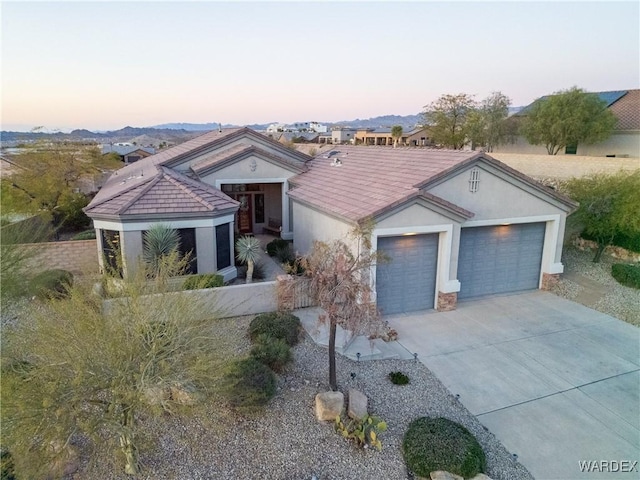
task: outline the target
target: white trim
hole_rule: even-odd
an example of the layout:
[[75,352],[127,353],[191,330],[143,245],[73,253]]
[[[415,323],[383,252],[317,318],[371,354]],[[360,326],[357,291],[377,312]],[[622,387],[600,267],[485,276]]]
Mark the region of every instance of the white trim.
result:
[[232,265],[221,270],[216,271],[215,274],[222,275],[223,277],[224,282],[227,282],[237,278],[237,269],[236,267]]
[[498,226],[506,224],[541,223],[545,223],[545,233],[543,243],[543,249],[538,288],[542,288],[542,278],[544,273],[552,274],[561,273],[565,270],[561,262],[555,262],[556,249],[560,234],[561,214],[550,214],[548,215],[522,217],[514,217],[498,219],[471,221],[466,222],[461,225],[462,229],[467,227],[486,226]]
[[[395,227],[374,229],[372,236],[372,250],[377,251],[378,237],[387,237],[400,236],[413,233],[420,234],[439,233],[437,260],[436,283],[434,295],[434,304],[433,308],[437,310],[438,292],[451,293],[460,291],[460,283],[455,279],[450,281],[449,276],[452,244],[453,238],[453,224],[443,224],[439,225],[428,225],[408,227]],[[370,275],[371,273],[370,281],[373,293],[373,299],[375,302],[377,295],[374,283],[376,276],[376,265],[371,267]]]
[[[252,179],[242,178],[217,178],[215,181],[215,187],[222,191],[221,186],[224,184],[247,184],[270,183],[284,183],[289,179],[285,177],[280,178],[256,178]],[[222,192],[225,193],[243,193],[241,192]]]
[[123,222],[100,220],[94,220],[94,228],[106,230],[113,230],[122,232],[129,231],[143,231],[148,230],[154,225],[161,224],[165,224],[175,229],[188,228],[214,227],[222,224],[234,222],[234,215],[232,214],[213,218],[201,219],[165,220],[134,222]]

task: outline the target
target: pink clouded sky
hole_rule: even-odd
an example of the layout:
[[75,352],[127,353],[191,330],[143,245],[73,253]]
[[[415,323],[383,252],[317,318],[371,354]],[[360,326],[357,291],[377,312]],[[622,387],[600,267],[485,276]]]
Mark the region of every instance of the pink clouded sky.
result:
[[509,95],[514,106],[526,105],[536,98],[574,85],[592,91],[640,88],[640,2],[616,2],[324,2],[21,2],[2,2],[1,20],[2,34],[2,130],[28,130],[36,126],[65,130],[80,128],[101,130],[175,122],[240,124],[305,121],[331,122],[389,114],[416,114],[442,94],[465,92],[481,99],[496,90]]

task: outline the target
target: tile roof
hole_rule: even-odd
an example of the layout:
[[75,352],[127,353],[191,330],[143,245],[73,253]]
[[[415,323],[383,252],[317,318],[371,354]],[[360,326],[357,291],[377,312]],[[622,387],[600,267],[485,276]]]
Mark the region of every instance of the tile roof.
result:
[[[633,90],[607,91],[603,92],[588,92],[594,95],[597,95],[599,99],[606,103],[606,107],[609,108],[611,112],[615,114],[618,119],[616,130],[636,130],[640,129],[640,90],[635,89]],[[549,94],[540,98],[523,108],[513,116],[526,116],[527,112],[532,108],[534,104],[542,100],[549,98]]]
[[105,144],[101,146],[101,154],[116,153],[121,156],[124,156],[139,150],[151,154],[155,154],[155,149],[151,147],[142,147],[135,145],[123,145]]
[[[355,146],[339,146],[329,152],[318,155],[309,164],[309,171],[291,179],[292,189],[287,193],[293,198],[344,218],[351,221],[358,221],[368,217],[377,215],[412,198],[420,196],[465,216],[472,216],[472,213],[434,196],[420,191],[418,184],[465,161],[469,161],[480,156],[478,152],[400,148]],[[335,165],[337,157],[342,165]]]
[[239,203],[231,199],[219,190],[211,186],[185,176],[166,167],[157,166],[155,175],[130,179],[130,186],[117,194],[102,202],[93,203],[85,209],[86,213],[96,217],[117,217],[134,216],[149,217],[153,215],[171,215],[216,214],[232,209],[236,209]]
[[640,89],[636,89],[625,92],[627,93],[611,104],[610,108],[611,112],[615,114],[618,119],[617,130],[640,130]]

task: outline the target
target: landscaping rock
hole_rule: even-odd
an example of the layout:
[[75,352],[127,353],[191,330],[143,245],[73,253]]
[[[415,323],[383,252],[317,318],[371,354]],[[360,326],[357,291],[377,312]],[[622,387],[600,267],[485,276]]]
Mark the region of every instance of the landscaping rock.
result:
[[337,416],[340,415],[344,407],[344,395],[340,392],[327,391],[317,394],[315,398],[316,406],[316,416],[318,420],[325,421],[334,421]]
[[171,393],[169,389],[165,387],[159,386],[151,386],[143,390],[143,394],[144,400],[147,404],[154,406],[162,405],[165,402],[170,399]]
[[190,385],[176,384],[170,388],[171,395],[171,399],[175,402],[181,405],[193,405],[199,403],[202,399],[203,395],[194,386]]
[[366,395],[359,391],[354,389],[350,389],[348,393],[348,416],[353,419],[361,419],[365,417],[368,413],[367,404],[368,404],[368,400]]
[[430,472],[430,476],[431,480],[463,480],[465,479],[461,476],[445,471],[432,471],[434,472]]
[[49,469],[49,478],[56,478],[73,474],[78,470],[80,465],[79,456],[77,449],[70,445],[63,445],[62,442],[56,441],[51,443],[51,449],[55,452],[56,456]]
[[470,480],[492,480],[491,478],[481,472],[474,477]]

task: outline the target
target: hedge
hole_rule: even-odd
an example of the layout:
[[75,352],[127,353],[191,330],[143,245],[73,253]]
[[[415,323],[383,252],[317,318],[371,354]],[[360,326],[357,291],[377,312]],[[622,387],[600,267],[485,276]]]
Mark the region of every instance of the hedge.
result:
[[618,263],[612,265],[612,276],[621,284],[633,288],[640,289],[640,265],[626,264]]

